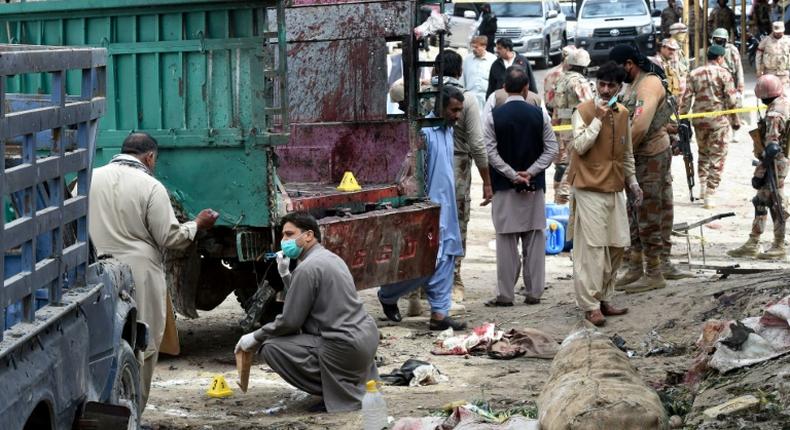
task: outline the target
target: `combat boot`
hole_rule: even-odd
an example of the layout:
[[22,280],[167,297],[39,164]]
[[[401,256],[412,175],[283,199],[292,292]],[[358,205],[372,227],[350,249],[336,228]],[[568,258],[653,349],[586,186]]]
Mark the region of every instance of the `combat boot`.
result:
[[715,202],[715,200],[712,192],[708,191],[705,196],[703,202],[704,200],[704,203],[703,207],[706,209],[712,209],[716,207]]
[[411,317],[421,316],[423,310],[419,291],[415,291],[408,295],[408,302],[407,315]]
[[465,298],[465,287],[462,279],[460,275],[460,270],[457,270],[454,275],[454,281],[452,293],[452,301],[458,303],[462,303]]
[[759,260],[760,259],[775,260],[784,259],[786,255],[784,242],[783,238],[775,238],[770,249],[758,255]]
[[757,257],[759,250],[759,236],[750,235],[746,243],[740,247],[733,250],[727,251],[727,255],[733,257]]
[[635,283],[622,287],[621,290],[629,294],[634,293],[639,293],[666,287],[666,282],[660,269],[661,264],[659,257],[650,257],[647,262],[647,269],[645,275]]
[[661,267],[661,271],[663,276],[665,280],[676,280],[689,278],[693,278],[696,276],[694,274],[688,271],[681,270],[668,259],[662,261]]
[[[641,252],[631,252],[629,260],[626,266],[628,268],[625,274],[618,276],[615,286],[620,287],[633,283],[642,278],[644,272]],[[618,291],[620,288],[616,288]]]
[[706,193],[707,189],[706,190],[706,186],[703,182],[703,184],[701,184],[700,191],[699,200],[702,200],[704,203],[704,201],[706,197]]

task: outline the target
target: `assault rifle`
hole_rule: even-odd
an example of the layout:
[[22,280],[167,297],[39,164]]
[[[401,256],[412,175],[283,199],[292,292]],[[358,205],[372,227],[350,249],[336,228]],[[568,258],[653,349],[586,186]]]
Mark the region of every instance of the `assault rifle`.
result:
[[677,146],[683,157],[685,167],[687,183],[689,190],[690,201],[694,202],[695,198],[693,194],[693,187],[695,186],[694,163],[693,153],[691,149],[690,142],[692,135],[692,131],[689,119],[683,119],[679,121],[678,141]]
[[768,185],[771,196],[771,206],[778,217],[778,221],[781,225],[785,225],[785,216],[783,204],[783,198],[782,193],[778,187],[777,173],[775,163],[775,158],[781,151],[779,145],[774,143],[767,145],[763,153],[762,162],[766,169],[765,176],[766,185]]

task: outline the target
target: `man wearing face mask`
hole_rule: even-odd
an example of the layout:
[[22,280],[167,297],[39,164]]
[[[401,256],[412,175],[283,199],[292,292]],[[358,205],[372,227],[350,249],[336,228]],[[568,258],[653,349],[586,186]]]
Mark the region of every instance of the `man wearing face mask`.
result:
[[568,178],[573,190],[571,207],[573,211],[570,238],[574,240],[573,256],[574,278],[577,305],[584,311],[587,320],[598,326],[605,324],[605,316],[624,315],[628,310],[614,307],[610,300],[614,293],[615,276],[623,255],[623,249],[630,241],[626,204],[625,185],[633,195],[637,206],[641,204],[642,192],[636,179],[628,113],[625,107],[614,99],[619,92],[625,75],[622,69],[611,61],[601,66],[597,73],[597,98],[578,104],[572,116],[573,138],[570,148],[571,160]]
[[[630,255],[627,273],[617,281],[617,286],[630,293],[642,292],[665,287],[665,279],[680,279],[691,275],[677,269],[669,259],[671,248],[671,232],[673,220],[673,206],[670,137],[667,129],[673,113],[672,107],[666,102],[667,92],[662,82],[664,75],[661,69],[630,45],[619,45],[610,50],[610,59],[621,65],[627,73],[624,82],[630,84],[623,97],[623,102],[631,117],[631,132],[637,179],[645,197],[642,205],[632,210],[629,218],[631,233]],[[643,253],[646,260],[646,271],[643,272]]]
[[[456,321],[449,317],[452,301],[455,259],[464,254],[457,207],[454,168],[454,143],[453,126],[463,114],[465,95],[456,87],[448,85],[442,87],[441,100],[442,112],[433,111],[428,117],[443,117],[443,124],[422,128],[421,132],[427,155],[425,164],[427,196],[434,202],[440,205],[439,228],[439,248],[434,272],[430,277],[383,286],[379,289],[378,296],[385,315],[390,321],[399,322],[402,318],[397,303],[399,298],[416,289],[424,286],[428,301],[431,307],[430,330],[445,330],[449,328],[462,331],[466,326],[465,322]],[[434,103],[434,109],[438,109],[439,103]],[[489,200],[484,200],[483,205],[487,204]]]
[[724,48],[725,52],[721,66],[728,70],[734,80],[735,87],[738,94],[738,99],[741,100],[744,89],[744,81],[743,68],[740,54],[737,47],[733,44],[728,42],[729,38],[729,34],[725,28],[717,28],[712,34],[712,44],[718,45]]
[[735,14],[732,9],[728,5],[728,0],[718,0],[717,5],[710,14],[708,21],[708,31],[711,32],[715,29],[720,28],[724,28],[731,35],[735,35],[736,23]]
[[[784,93],[781,81],[773,75],[763,75],[756,81],[755,94],[768,108],[765,115],[765,126],[758,128],[760,132],[759,139],[754,139],[753,155],[760,160],[760,164],[756,167],[752,181],[753,187],[757,189],[757,195],[751,200],[756,210],[749,238],[745,244],[726,253],[733,257],[757,257],[763,259],[782,259],[786,257],[785,242],[786,221],[790,214],[786,209],[786,199],[781,200],[781,209],[784,213],[784,222],[781,218],[775,199],[766,176],[768,163],[773,163],[777,193],[780,197],[784,197],[784,183],[788,169],[787,151],[788,135],[788,124],[790,120],[790,101]],[[774,240],[770,249],[758,255],[760,238],[765,229],[769,210],[773,223]],[[765,158],[765,153],[772,150],[777,152],[772,161]]]
[[314,407],[316,411],[341,412],[360,409],[366,381],[379,377],[374,361],[379,335],[375,322],[367,312],[357,293],[352,275],[342,259],[321,245],[321,234],[317,221],[308,213],[296,212],[282,217],[282,254],[291,259],[298,259],[298,265],[292,274],[282,313],[272,322],[253,332],[243,335],[235,347],[235,352],[259,350],[268,365],[287,382],[301,390],[322,397],[322,403]]
[[686,25],[682,23],[675,23],[670,26],[670,37],[678,42],[678,47],[675,53],[675,61],[677,65],[676,69],[679,81],[679,91],[681,95],[685,90],[687,77],[690,69],[688,57],[685,51],[685,47],[688,34],[688,29]]
[[[692,119],[699,149],[698,170],[700,189],[700,195],[704,202],[704,208],[709,209],[715,207],[714,196],[720,182],[727,153],[727,146],[732,137],[732,132],[741,126],[737,115],[732,114],[727,116],[719,115]],[[680,104],[680,114],[687,114],[693,107],[695,112],[713,112],[734,109],[737,104],[737,95],[732,76],[723,66],[725,49],[717,44],[709,47],[707,55],[708,63],[693,70],[689,78],[688,85]]]
[[785,27],[784,22],[778,21],[772,24],[772,33],[770,37],[765,37],[760,43],[757,49],[755,64],[756,64],[756,76],[759,77],[765,74],[772,74],[778,77],[781,81],[786,89],[790,84],[790,38],[784,35]]
[[147,347],[142,356],[140,376],[141,380],[142,402],[140,412],[144,410],[148,397],[153,373],[160,351],[171,354],[179,354],[179,343],[172,306],[167,290],[163,249],[184,249],[193,242],[198,231],[211,228],[219,215],[210,209],[202,210],[193,221],[179,223],[174,213],[167,190],[153,175],[158,155],[157,141],[146,133],[132,133],[124,141],[119,155],[114,156],[109,164],[93,170],[89,200],[89,233],[99,255],[110,255],[130,266],[135,283],[135,298],[138,308],[138,319],[148,325],[150,336]]

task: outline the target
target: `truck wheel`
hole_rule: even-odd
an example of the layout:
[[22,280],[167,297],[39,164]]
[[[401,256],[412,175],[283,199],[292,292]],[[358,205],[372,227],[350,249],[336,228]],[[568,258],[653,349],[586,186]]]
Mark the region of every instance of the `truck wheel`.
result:
[[131,414],[128,429],[135,430],[139,428],[140,422],[140,406],[142,402],[142,394],[140,384],[140,370],[139,363],[133,350],[126,340],[122,340],[120,348],[118,352],[118,368],[112,394],[113,401],[120,405],[125,406],[130,410]]
[[543,54],[542,58],[538,58],[536,61],[536,67],[540,69],[544,69],[548,68],[549,61],[550,43],[550,39],[546,38],[544,45]]

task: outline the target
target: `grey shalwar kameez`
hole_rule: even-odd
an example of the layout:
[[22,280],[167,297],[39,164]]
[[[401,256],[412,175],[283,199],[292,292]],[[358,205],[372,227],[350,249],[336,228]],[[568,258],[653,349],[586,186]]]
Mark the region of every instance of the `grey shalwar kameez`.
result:
[[302,253],[297,267],[293,272],[283,311],[275,320],[255,332],[255,338],[263,342],[261,353],[269,366],[290,384],[308,393],[322,396],[328,412],[340,412],[360,409],[366,381],[379,377],[374,360],[379,340],[379,335],[375,322],[365,310],[362,302],[358,296],[352,276],[342,259],[319,244]]
[[[545,282],[545,196],[542,190],[526,193],[522,193],[511,190],[496,192],[493,197],[492,218],[496,233],[497,287],[497,301],[512,303],[515,295],[514,288],[519,276],[519,271],[523,268],[523,281],[528,295],[534,298],[540,298],[544,290]],[[492,112],[488,114],[484,121],[484,139],[490,166],[510,180],[516,179],[518,173],[501,158],[497,148],[497,142]],[[544,109],[543,116],[543,153],[526,171],[534,176],[545,170],[551,163],[558,151],[558,143],[551,126],[551,121]],[[520,96],[510,95],[505,103],[524,103],[525,99]],[[518,242],[521,241],[522,251],[520,259],[518,252]]]

